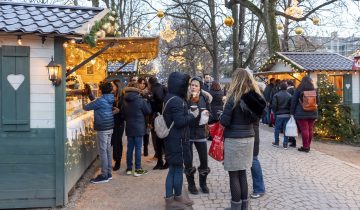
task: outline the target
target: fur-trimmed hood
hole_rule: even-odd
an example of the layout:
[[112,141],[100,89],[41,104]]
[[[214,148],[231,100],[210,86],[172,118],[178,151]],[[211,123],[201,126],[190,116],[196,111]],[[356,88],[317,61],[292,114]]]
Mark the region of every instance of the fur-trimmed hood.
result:
[[137,88],[133,87],[125,87],[124,90],[125,100],[128,101],[133,101],[140,97],[141,97],[140,94],[141,90]]

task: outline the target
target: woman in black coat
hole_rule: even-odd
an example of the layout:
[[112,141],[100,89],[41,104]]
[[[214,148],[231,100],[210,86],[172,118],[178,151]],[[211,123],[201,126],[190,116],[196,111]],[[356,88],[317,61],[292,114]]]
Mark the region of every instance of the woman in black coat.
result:
[[124,126],[123,105],[122,84],[120,80],[113,80],[112,82],[111,80],[112,90],[113,88],[112,93],[114,94],[115,102],[114,100],[114,105],[118,110],[115,111],[114,118],[114,127],[112,136],[111,140],[111,144],[113,147],[113,159],[115,162],[115,166],[114,164],[113,170],[116,171],[120,169],[122,154],[123,149],[122,138],[124,131]]
[[205,127],[208,122],[203,122],[200,126],[201,115],[206,115],[210,118],[210,110],[211,112],[210,104],[212,100],[212,96],[208,93],[206,91],[202,90],[203,86],[202,80],[198,77],[193,77],[190,82],[189,95],[188,100],[189,108],[192,106],[196,106],[200,111],[199,116],[189,125],[190,129],[190,151],[191,163],[186,165],[185,166],[185,172],[188,183],[188,189],[191,194],[198,194],[198,191],[196,187],[195,182],[194,175],[197,169],[193,165],[192,160],[193,162],[193,145],[195,145],[198,155],[199,155],[200,165],[198,168],[199,176],[199,181],[200,187],[203,193],[209,193],[209,190],[207,186],[206,181],[207,177],[210,172],[210,168],[208,166],[207,133]]
[[261,116],[266,105],[265,99],[263,97],[256,82],[250,74],[244,69],[238,68],[233,74],[224,109],[220,119],[221,124],[225,127],[224,132],[224,169],[229,172],[231,196],[231,209],[238,209],[247,210],[249,206],[248,193],[248,187],[246,174],[246,170],[250,169],[252,165],[254,141],[254,134],[253,123],[257,122]]
[[166,194],[165,198],[166,204],[166,209],[182,209],[193,204],[193,202],[182,196],[183,174],[183,168],[184,164],[188,164],[190,160],[189,133],[189,124],[194,121],[195,117],[199,114],[199,109],[189,113],[187,104],[185,100],[187,92],[190,77],[189,76],[179,72],[172,72],[168,79],[168,93],[164,100],[165,106],[163,115],[168,127],[173,123],[173,126],[170,131],[168,136],[164,139],[165,145],[165,157],[169,167],[168,174],[166,180]]

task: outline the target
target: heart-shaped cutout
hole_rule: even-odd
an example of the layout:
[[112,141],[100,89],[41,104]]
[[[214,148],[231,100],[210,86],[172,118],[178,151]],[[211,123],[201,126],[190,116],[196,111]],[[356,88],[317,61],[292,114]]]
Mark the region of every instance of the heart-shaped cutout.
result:
[[7,76],[7,79],[10,84],[14,89],[16,91],[20,86],[23,82],[25,78],[25,76],[21,74],[14,75],[16,74],[11,74]]

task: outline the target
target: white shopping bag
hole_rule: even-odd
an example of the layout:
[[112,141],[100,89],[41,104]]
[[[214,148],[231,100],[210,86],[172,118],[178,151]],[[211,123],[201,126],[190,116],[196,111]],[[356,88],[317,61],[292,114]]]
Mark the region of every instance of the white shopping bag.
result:
[[291,137],[295,137],[298,136],[298,131],[297,127],[296,122],[293,116],[292,115],[286,125],[285,132],[285,136]]

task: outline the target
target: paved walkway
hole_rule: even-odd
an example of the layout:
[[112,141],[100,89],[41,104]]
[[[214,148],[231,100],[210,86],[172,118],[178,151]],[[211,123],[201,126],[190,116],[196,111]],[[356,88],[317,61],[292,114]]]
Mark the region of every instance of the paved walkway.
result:
[[[272,147],[273,133],[267,129],[262,128],[260,132],[261,142],[259,159],[262,165],[265,181],[266,191],[266,195],[259,199],[251,200],[251,206],[253,210],[262,209],[260,210],[315,209],[332,210],[347,209],[360,210],[360,167],[348,163],[335,158],[313,150],[308,153],[299,152],[293,148],[286,149]],[[229,180],[226,172],[224,172],[222,164],[210,158],[210,166],[212,171],[209,175],[209,182],[210,194],[190,195],[190,198],[195,201],[194,209],[198,210],[205,209],[209,210],[214,209],[223,209],[230,206]],[[252,183],[250,174],[248,174],[248,184]],[[249,191],[250,193],[252,188],[250,185]],[[194,157],[198,156],[195,153]]]
[[[271,146],[273,135],[269,129],[261,127],[260,161],[262,165],[267,193],[264,197],[250,202],[253,210],[262,209],[266,210],[309,209],[317,209],[332,210],[347,209],[360,210],[360,167],[348,163],[314,150],[309,153],[302,153],[292,148],[285,150]],[[84,178],[86,185],[78,189],[68,205],[64,209],[122,209],[140,209],[149,210],[164,209],[164,184],[167,171],[151,170],[156,162],[143,156],[143,167],[150,170],[148,174],[141,177],[125,176],[125,157],[124,155],[120,171],[113,174],[113,179],[108,183],[95,185],[88,183],[88,179],[92,176],[94,171]],[[230,205],[229,181],[221,163],[209,158],[211,170],[208,181],[211,194],[189,195],[196,202],[192,209],[199,210],[223,209]],[[252,177],[248,176],[250,185]],[[186,182],[184,176],[184,184],[187,189]],[[195,165],[199,165],[197,159]],[[194,157],[197,157],[196,151]]]

